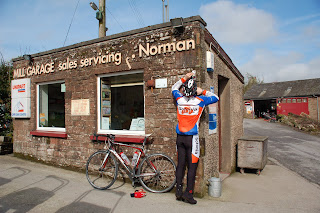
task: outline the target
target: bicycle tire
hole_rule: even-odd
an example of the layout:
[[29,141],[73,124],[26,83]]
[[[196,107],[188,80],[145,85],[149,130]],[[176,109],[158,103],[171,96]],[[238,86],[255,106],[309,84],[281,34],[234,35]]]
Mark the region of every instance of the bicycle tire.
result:
[[[174,162],[171,158],[164,154],[151,154],[143,159],[140,164],[138,170],[139,181],[143,187],[147,190],[151,192],[158,193],[162,193],[170,191],[174,187],[176,180],[175,171],[176,173],[176,166]],[[155,172],[154,166],[156,168]]]
[[[107,151],[104,151],[100,150],[102,151],[97,151],[90,156],[87,162],[86,167],[86,176],[88,181],[94,188],[102,190],[107,189],[113,185],[116,180],[118,172],[118,164],[113,154]],[[105,157],[108,153],[107,163],[105,164],[103,169],[101,169],[101,166],[103,162]]]

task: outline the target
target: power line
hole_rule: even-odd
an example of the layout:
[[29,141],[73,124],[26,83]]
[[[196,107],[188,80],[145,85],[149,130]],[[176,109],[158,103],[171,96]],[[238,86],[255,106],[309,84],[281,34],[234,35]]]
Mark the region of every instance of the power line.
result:
[[134,1],[132,0],[128,0],[130,6],[133,12],[136,17],[138,24],[140,24],[142,27],[146,25],[145,24],[142,18],[141,14],[138,9]]
[[108,8],[106,6],[107,11],[110,13],[113,18],[118,24],[122,29],[124,32],[125,30],[118,21]]
[[135,0],[131,0],[134,7],[137,13],[141,23],[143,24],[144,27],[145,25],[145,24],[142,17],[138,7],[137,8],[136,1]]
[[80,0],[78,0],[75,10],[73,14],[73,16],[71,22],[69,26],[65,40],[63,46],[64,47],[69,33],[71,26],[73,22],[74,17],[78,7]]

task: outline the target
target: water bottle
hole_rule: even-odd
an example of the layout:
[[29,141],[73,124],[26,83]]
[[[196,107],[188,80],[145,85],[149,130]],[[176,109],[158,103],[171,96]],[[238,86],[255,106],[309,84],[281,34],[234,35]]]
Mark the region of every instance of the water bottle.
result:
[[120,155],[121,157],[124,161],[126,165],[130,165],[130,161],[126,155],[122,152],[120,152]]
[[137,151],[136,152],[135,151],[132,159],[131,164],[132,167],[136,166],[138,158],[138,154],[139,155]]

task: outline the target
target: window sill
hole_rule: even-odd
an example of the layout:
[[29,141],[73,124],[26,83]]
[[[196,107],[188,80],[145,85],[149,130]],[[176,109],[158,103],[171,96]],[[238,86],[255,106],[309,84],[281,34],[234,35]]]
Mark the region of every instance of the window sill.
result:
[[[127,143],[131,143],[142,144],[144,140],[145,137],[144,136],[140,136],[124,135],[115,135],[115,142]],[[100,136],[98,137],[98,141],[105,141],[106,137]],[[93,135],[91,135],[90,138],[91,140],[95,140],[96,137]]]
[[66,139],[67,137],[67,133],[65,132],[50,131],[46,131],[34,130],[36,131],[31,131],[30,134],[34,136],[47,137],[63,138]]

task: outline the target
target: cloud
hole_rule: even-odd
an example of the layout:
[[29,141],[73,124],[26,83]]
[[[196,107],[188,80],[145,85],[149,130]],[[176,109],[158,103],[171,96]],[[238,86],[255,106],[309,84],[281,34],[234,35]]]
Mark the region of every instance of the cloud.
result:
[[315,57],[309,61],[303,62],[299,62],[303,60],[303,55],[295,52],[291,52],[286,55],[280,55],[275,53],[271,51],[263,50],[257,50],[254,55],[251,61],[243,65],[240,69],[242,73],[249,73],[257,77],[265,82],[276,82],[305,79],[318,78],[320,77],[319,71],[320,63],[320,56]]
[[222,0],[201,6],[200,11],[201,16],[205,19],[208,24],[208,28],[211,33],[216,37],[218,41],[230,43],[235,44],[247,44],[261,42],[265,41],[278,34],[275,25],[275,20],[271,14],[261,10],[249,6],[245,4],[236,4],[230,1],[220,1]]

